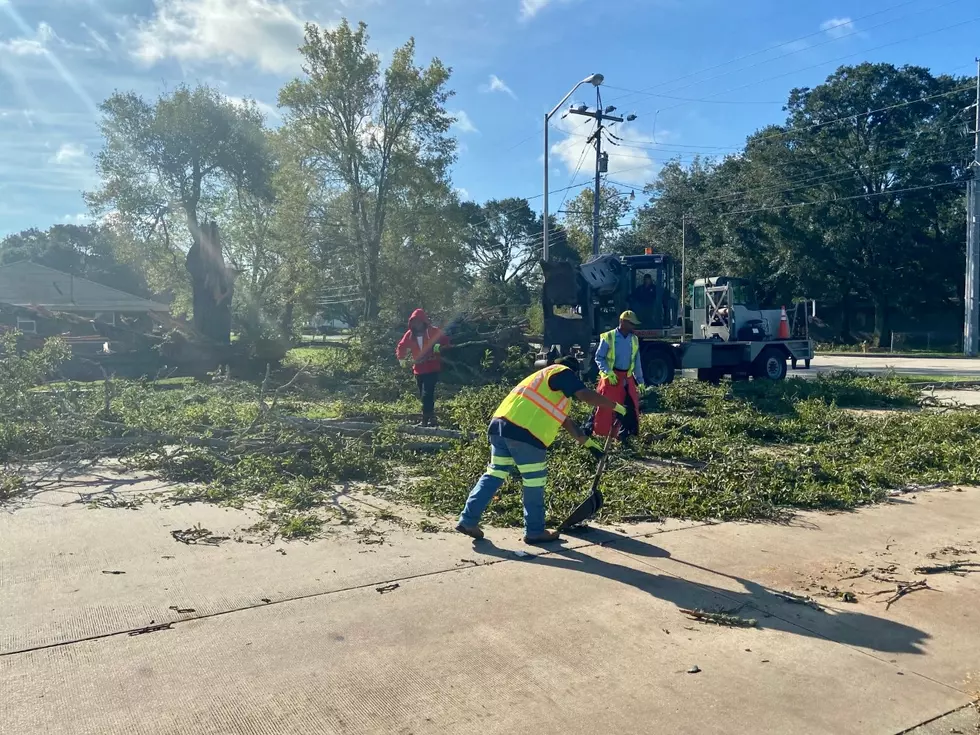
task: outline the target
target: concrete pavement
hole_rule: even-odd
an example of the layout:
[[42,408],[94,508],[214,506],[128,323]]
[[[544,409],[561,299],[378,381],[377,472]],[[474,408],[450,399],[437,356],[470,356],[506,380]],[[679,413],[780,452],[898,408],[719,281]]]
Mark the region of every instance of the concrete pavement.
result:
[[[488,542],[412,530],[410,510],[399,511],[398,521],[381,521],[371,508],[383,502],[363,495],[343,499],[359,519],[315,543],[260,545],[228,540],[209,547],[177,543],[170,532],[199,524],[219,536],[237,537],[254,515],[205,507],[144,505],[140,510],[86,509],[55,493],[0,517],[0,685],[4,694],[0,731],[15,733],[509,733],[531,730],[542,733],[898,733],[943,716],[970,717],[965,707],[980,690],[980,638],[977,634],[980,575],[931,575],[928,586],[886,607],[887,594],[924,562],[980,558],[980,490],[918,492],[856,513],[800,515],[791,525],[669,523],[595,530],[546,552],[522,546],[515,531],[490,530]],[[726,628],[693,622],[680,610],[726,609],[757,620],[757,628]],[[783,591],[813,597],[816,607],[789,602]],[[828,597],[835,589],[856,595],[855,604]]]
[[899,357],[872,355],[863,356],[845,355],[828,355],[824,354],[814,357],[810,370],[790,370],[789,376],[804,375],[808,372],[830,372],[844,370],[856,370],[861,372],[882,373],[891,371],[901,374],[932,375],[961,375],[971,379],[980,379],[980,359],[969,359],[953,357],[946,358],[924,357]]

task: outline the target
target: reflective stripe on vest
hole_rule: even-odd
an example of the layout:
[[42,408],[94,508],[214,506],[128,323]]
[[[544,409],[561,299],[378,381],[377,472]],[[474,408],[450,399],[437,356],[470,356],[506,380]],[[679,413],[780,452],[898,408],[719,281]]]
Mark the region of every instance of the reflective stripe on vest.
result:
[[[610,370],[615,370],[616,336],[616,329],[605,332],[600,337],[600,341],[608,344],[608,351],[606,357]],[[635,334],[631,334],[632,353],[629,365],[626,371],[629,378],[634,374],[634,367],[639,350],[639,341]]]
[[558,365],[553,365],[533,373],[515,387],[495,411],[494,418],[503,418],[516,425],[526,429],[547,447],[554,442],[562,425],[567,417],[570,400],[563,392],[552,390],[548,382],[553,375],[570,368]]

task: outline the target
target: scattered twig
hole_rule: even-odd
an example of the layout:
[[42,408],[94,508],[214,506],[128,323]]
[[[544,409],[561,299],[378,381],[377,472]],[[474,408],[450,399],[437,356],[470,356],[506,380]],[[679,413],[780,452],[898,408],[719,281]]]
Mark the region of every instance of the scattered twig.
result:
[[393,591],[399,588],[401,584],[395,583],[376,587],[376,591],[381,594],[385,594],[389,592]]
[[878,596],[892,591],[892,597],[886,600],[879,600],[879,602],[885,602],[887,611],[891,605],[902,597],[913,592],[926,589],[931,589],[925,579],[913,582],[908,582],[898,581],[896,590],[887,590],[875,593],[871,596]]
[[789,592],[774,592],[774,595],[778,598],[786,602],[793,604],[799,604],[807,606],[824,613],[824,608],[812,598],[808,596],[797,595]]
[[973,572],[980,572],[980,563],[976,562],[953,562],[946,564],[919,566],[914,569],[914,573],[918,574],[927,575],[945,573],[950,573],[962,575]]
[[681,608],[680,612],[696,620],[707,623],[731,627],[757,627],[757,620],[750,618],[743,618],[732,614],[721,612],[711,612],[698,609],[691,610]]
[[180,542],[189,545],[204,545],[217,546],[222,542],[227,540],[231,537],[214,535],[209,529],[203,528],[198,524],[191,528],[171,531],[172,538]]

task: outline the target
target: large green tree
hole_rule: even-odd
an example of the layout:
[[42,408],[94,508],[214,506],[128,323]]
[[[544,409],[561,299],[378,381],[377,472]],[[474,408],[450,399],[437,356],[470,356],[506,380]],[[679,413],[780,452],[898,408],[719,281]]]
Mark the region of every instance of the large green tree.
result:
[[[205,220],[214,221],[231,191],[259,199],[270,196],[269,180],[271,164],[262,116],[254,103],[236,104],[211,87],[180,87],[151,103],[134,93],[115,93],[101,105],[103,116],[100,125],[105,141],[96,160],[102,186],[85,196],[93,212],[108,219],[126,255],[146,272],[155,287],[173,291],[186,306],[190,281],[203,279],[193,264],[202,262],[229,283],[232,277],[223,267],[220,242],[212,242]],[[195,323],[209,336],[221,341],[231,325],[204,311],[212,311],[200,285],[194,289]],[[188,253],[201,253],[200,259],[187,258]]]
[[307,25],[302,51],[304,76],[288,83],[280,92],[279,102],[286,110],[286,126],[303,153],[304,164],[316,170],[324,199],[339,203],[333,214],[342,215],[337,243],[346,246],[357,276],[364,316],[372,320],[380,314],[382,299],[382,252],[391,213],[421,181],[448,188],[448,168],[454,159],[455,140],[447,134],[454,118],[444,108],[452,93],[447,87],[450,71],[436,58],[424,67],[416,66],[414,39],[393,51],[389,65],[383,69],[379,55],[369,50],[367,28],[362,22],[354,29],[345,19],[333,29]]

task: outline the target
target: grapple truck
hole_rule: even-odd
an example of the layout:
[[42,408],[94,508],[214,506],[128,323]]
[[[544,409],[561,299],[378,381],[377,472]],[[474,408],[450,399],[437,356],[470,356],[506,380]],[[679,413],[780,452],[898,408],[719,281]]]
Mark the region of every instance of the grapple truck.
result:
[[[637,329],[644,378],[648,384],[670,384],[678,370],[695,369],[700,380],[717,381],[723,376],[776,380],[786,378],[788,361],[794,368],[809,368],[815,346],[809,336],[809,321],[814,303],[803,301],[793,304],[787,311],[788,337],[780,337],[781,308],[760,309],[755,301],[753,284],[748,280],[723,276],[697,279],[691,289],[689,314],[687,318],[675,292],[675,262],[669,255],[649,254],[632,256],[598,255],[581,266],[565,262],[543,262],[544,282],[542,291],[544,330],[538,365],[564,354],[577,354],[594,374],[594,356],[600,334],[617,326],[619,313],[629,308],[636,312],[642,323]],[[651,276],[652,288],[640,289],[646,275]]]

